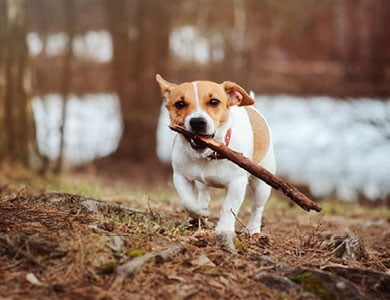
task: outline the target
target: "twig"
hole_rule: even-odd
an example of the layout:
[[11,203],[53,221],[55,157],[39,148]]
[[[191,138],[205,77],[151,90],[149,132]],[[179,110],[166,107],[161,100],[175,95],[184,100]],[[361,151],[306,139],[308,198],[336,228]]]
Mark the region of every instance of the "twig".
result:
[[243,223],[237,216],[235,212],[234,213],[233,209],[231,209],[231,212],[235,219],[238,223],[244,230],[248,237],[249,235],[250,237],[250,233],[249,231]]
[[154,219],[160,220],[162,219],[161,215],[152,208],[150,204],[150,197],[148,197],[147,205],[148,209],[148,212],[152,220],[156,220]]
[[154,261],[154,263],[162,263],[170,259],[185,250],[184,246],[180,244],[176,244],[161,251],[154,252],[145,254],[141,256],[135,258],[123,264],[117,268],[116,273],[116,277],[111,287],[111,290],[120,287],[126,277],[136,273],[148,263]]
[[6,250],[10,256],[16,257],[21,256],[27,260],[29,262],[39,267],[43,267],[37,259],[22,248],[28,246],[28,241],[26,237],[24,236],[11,236],[5,235],[4,238],[0,238],[0,246],[3,246]]
[[322,209],[315,203],[307,197],[296,188],[259,165],[253,163],[246,157],[245,157],[240,153],[230,149],[224,145],[217,142],[211,138],[200,136],[188,131],[182,127],[177,125],[171,125],[170,129],[182,134],[188,138],[193,139],[196,144],[200,144],[206,146],[220,154],[222,157],[226,158],[265,182],[276,190],[280,190],[294,202],[302,208],[307,211],[313,210],[318,212]]
[[62,204],[63,203],[75,203],[80,205],[84,208],[93,213],[99,213],[107,211],[105,210],[124,213],[128,215],[135,215],[139,214],[144,215],[145,211],[133,208],[129,208],[125,206],[119,204],[106,202],[101,200],[95,199],[91,197],[87,197],[74,194],[66,193],[53,192],[49,192],[41,195],[36,199]]

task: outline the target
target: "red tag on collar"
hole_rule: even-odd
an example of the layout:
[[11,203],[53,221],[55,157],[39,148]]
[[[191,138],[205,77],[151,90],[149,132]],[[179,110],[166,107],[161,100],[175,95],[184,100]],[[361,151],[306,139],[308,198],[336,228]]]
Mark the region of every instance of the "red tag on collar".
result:
[[[228,146],[230,142],[232,130],[233,129],[229,128],[225,136],[225,145]],[[208,157],[211,159],[222,159],[226,157],[224,157],[220,154],[216,152],[211,153]]]
[[232,129],[230,128],[229,128],[226,134],[225,139],[225,145],[228,146],[230,142]]

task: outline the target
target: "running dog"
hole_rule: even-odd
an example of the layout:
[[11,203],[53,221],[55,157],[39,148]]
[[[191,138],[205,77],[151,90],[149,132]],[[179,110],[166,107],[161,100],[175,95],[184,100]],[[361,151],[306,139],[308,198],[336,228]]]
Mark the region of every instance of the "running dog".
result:
[[[255,100],[238,84],[228,81],[219,84],[211,81],[195,81],[176,84],[167,81],[157,74],[156,79],[161,89],[169,114],[171,123],[182,126],[187,130],[202,136],[208,136],[251,159],[254,163],[259,164],[273,173],[275,172],[275,160],[269,127],[264,117],[255,109]],[[253,195],[253,203],[250,217],[246,227],[251,235],[261,233],[261,224],[264,207],[272,189],[265,183],[231,162],[222,158],[215,152],[179,134],[175,138],[172,151],[173,180],[182,204],[192,218],[202,219],[208,216],[208,205],[210,201],[208,186],[226,188],[226,195],[220,212],[220,216],[215,230],[220,234],[227,234],[234,237],[236,216],[244,200],[248,184]]]

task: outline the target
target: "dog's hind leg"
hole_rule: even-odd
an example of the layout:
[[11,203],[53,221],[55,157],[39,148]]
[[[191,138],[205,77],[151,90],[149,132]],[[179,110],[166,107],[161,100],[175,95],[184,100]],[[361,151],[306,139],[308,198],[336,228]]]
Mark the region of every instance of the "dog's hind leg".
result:
[[[271,192],[271,187],[261,180],[257,178],[252,176],[249,183],[251,189],[253,193],[253,202],[251,214],[247,226],[247,228],[251,236],[257,233],[261,233],[262,221],[262,217],[265,205],[270,196]],[[275,162],[274,153],[272,145],[268,150],[266,155],[261,163],[261,165],[269,171],[274,174],[276,170],[276,166]]]
[[253,203],[250,217],[247,226],[247,228],[251,236],[257,233],[261,233],[262,217],[265,205],[271,193],[271,187],[262,181],[256,178],[251,178],[250,187],[253,193]]

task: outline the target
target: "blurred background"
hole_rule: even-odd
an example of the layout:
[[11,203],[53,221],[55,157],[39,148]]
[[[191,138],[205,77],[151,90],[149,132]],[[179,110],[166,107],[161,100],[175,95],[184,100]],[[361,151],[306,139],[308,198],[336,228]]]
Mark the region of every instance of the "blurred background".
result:
[[218,82],[226,80],[235,81],[248,90],[255,92],[258,106],[270,123],[275,146],[279,175],[298,185],[316,198],[335,197],[347,201],[372,201],[390,204],[390,0],[288,0],[284,1],[260,0],[0,0],[0,166],[22,164],[38,173],[59,173],[91,164],[97,172],[150,182],[169,179],[169,162],[172,133],[166,128],[167,116],[161,105],[160,92],[154,78],[157,72],[172,83],[206,78]]

